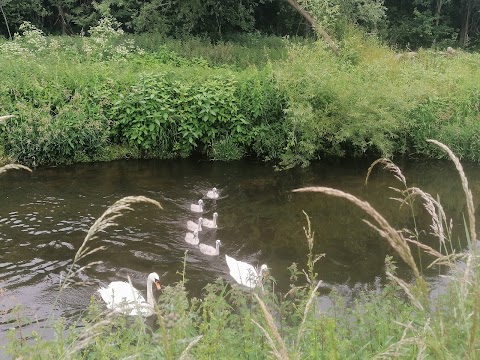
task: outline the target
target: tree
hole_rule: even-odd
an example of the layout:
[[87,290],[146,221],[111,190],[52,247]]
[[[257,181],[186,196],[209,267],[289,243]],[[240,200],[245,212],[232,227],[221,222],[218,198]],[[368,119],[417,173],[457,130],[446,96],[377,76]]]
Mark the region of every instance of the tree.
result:
[[17,32],[21,24],[25,21],[29,21],[38,27],[43,28],[43,20],[48,14],[48,12],[43,5],[42,0],[0,0],[2,16],[0,19],[0,32],[11,37],[13,33]]
[[2,14],[3,18],[5,22],[6,27],[8,34],[9,39],[12,39],[12,35],[9,27],[7,18],[5,13],[3,9],[4,4],[5,4],[8,2],[10,2],[10,0],[4,0],[0,1],[0,10]]
[[480,35],[480,2],[477,0],[461,0],[459,6],[461,13],[461,23],[460,28],[459,39],[460,45],[465,47],[474,42],[474,38],[477,37],[477,42]]
[[95,10],[94,5],[94,1],[90,0],[44,0],[45,5],[51,15],[48,20],[49,22],[49,28],[50,32],[57,32],[59,27],[62,34],[74,34],[79,33],[82,29],[86,29],[93,25],[99,18],[99,14]]
[[456,26],[453,14],[455,13],[455,4],[450,0],[386,0],[387,12],[389,22],[388,39],[393,43],[412,48],[417,48],[423,46],[430,46],[435,44],[452,45],[456,37]]

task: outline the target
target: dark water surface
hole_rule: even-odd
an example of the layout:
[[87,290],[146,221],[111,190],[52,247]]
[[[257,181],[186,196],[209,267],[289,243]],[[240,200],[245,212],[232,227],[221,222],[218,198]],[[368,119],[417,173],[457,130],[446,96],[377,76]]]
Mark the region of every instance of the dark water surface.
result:
[[[200,296],[203,286],[219,277],[231,280],[223,254],[255,264],[267,263],[278,282],[277,288],[281,291],[288,288],[289,274],[286,269],[294,261],[305,267],[307,248],[303,227],[306,223],[302,210],[309,214],[315,234],[315,252],[327,254],[318,264],[319,277],[328,285],[370,284],[384,273],[384,257],[392,252],[388,245],[361,220],[367,216],[346,201],[319,194],[291,193],[292,189],[304,186],[327,186],[349,192],[371,203],[397,228],[412,226],[411,210],[407,207],[399,208],[399,204],[388,198],[397,195],[389,186],[403,187],[394,177],[379,167],[374,170],[367,187],[363,183],[370,162],[317,163],[308,168],[277,172],[268,164],[245,161],[227,163],[189,160],[133,160],[37,169],[31,174],[21,171],[10,171],[0,177],[0,340],[7,329],[14,326],[15,316],[12,310],[18,303],[25,306],[23,314],[38,322],[25,330],[39,328],[51,312],[73,318],[83,311],[99,285],[130,276],[135,287],[144,291],[147,274],[153,271],[160,273],[163,285],[179,280],[184,254],[188,249],[186,269],[188,288],[192,295]],[[90,227],[105,209],[123,196],[143,195],[159,201],[164,210],[143,204],[134,205],[135,210],[118,219],[118,225],[101,234],[95,244],[108,247],[83,262],[102,260],[102,264],[85,271],[80,280],[89,280],[93,284],[66,289],[56,308],[52,310],[62,272],[71,261]],[[465,210],[465,202],[458,175],[450,162],[409,162],[399,163],[410,186],[417,186],[434,195],[439,194],[448,216],[453,218],[454,228],[459,229],[457,238],[462,238],[462,214]],[[214,211],[219,213],[217,230],[206,229],[200,233],[200,241],[213,245],[216,239],[222,240],[219,257],[208,257],[184,241],[187,220],[198,220],[198,215],[190,211],[190,203],[196,203],[214,185],[221,191],[221,198],[215,201],[204,198],[205,208],[204,217],[211,218]],[[480,189],[480,167],[476,164],[466,164],[465,168],[475,199]],[[415,212],[420,229],[429,232],[430,219],[424,210],[416,207]],[[408,271],[401,266],[401,275],[408,278]]]

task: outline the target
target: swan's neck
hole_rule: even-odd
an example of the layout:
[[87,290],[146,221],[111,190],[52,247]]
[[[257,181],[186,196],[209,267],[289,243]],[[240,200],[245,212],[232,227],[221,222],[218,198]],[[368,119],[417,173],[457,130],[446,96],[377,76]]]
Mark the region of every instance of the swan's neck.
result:
[[213,227],[216,227],[216,219],[217,219],[214,215],[213,220]]
[[152,306],[152,309],[154,306],[154,300],[152,286],[153,286],[153,282],[151,278],[149,277],[147,280],[147,303]]
[[219,249],[220,243],[218,242],[216,242],[216,253],[219,254]]

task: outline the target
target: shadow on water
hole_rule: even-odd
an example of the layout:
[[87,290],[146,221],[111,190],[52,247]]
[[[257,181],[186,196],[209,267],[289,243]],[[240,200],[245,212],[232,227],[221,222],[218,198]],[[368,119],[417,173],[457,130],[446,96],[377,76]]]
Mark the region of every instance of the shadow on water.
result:
[[[26,314],[40,323],[47,318],[57,294],[61,274],[70,262],[89,228],[108,206],[124,196],[141,195],[160,201],[164,210],[142,204],[136,205],[134,211],[118,219],[118,225],[99,236],[95,243],[107,246],[106,250],[94,254],[87,260],[104,262],[82,274],[82,280],[89,280],[93,284],[68,289],[61,297],[55,314],[75,318],[86,306],[99,285],[130,276],[135,287],[144,291],[146,275],[152,271],[159,272],[164,285],[179,280],[184,254],[188,249],[186,272],[188,292],[199,297],[204,286],[221,276],[231,281],[223,253],[253,264],[268,264],[281,292],[288,289],[289,275],[287,269],[294,261],[305,267],[307,248],[303,227],[306,223],[302,210],[310,216],[315,234],[315,252],[327,254],[318,264],[319,277],[328,285],[373,284],[377,277],[383,278],[385,255],[394,253],[383,240],[361,220],[367,216],[346,201],[319,194],[291,193],[292,189],[305,186],[326,186],[343,190],[371,203],[397,228],[412,227],[411,210],[388,198],[398,195],[389,188],[402,186],[392,175],[378,167],[372,173],[368,186],[363,185],[370,162],[315,163],[308,168],[277,172],[268,164],[245,161],[223,163],[188,160],[133,160],[37,169],[31,175],[14,170],[0,177],[1,206],[0,213],[0,333],[12,326],[12,309],[20,303],[26,306]],[[415,162],[399,163],[410,186],[417,186],[434,195],[438,194],[448,216],[453,218],[456,239],[462,237],[465,202],[458,175],[450,162]],[[218,213],[218,229],[204,229],[200,234],[200,241],[212,245],[221,238],[220,257],[208,257],[184,241],[187,220],[197,220],[199,215],[190,211],[190,204],[204,199],[205,210],[202,216],[211,219],[214,212]],[[414,210],[424,240],[439,248],[429,236],[430,217],[417,205]],[[474,196],[480,191],[479,170],[477,164],[466,164],[465,168]],[[214,186],[220,190],[220,199],[208,200],[204,194]],[[408,270],[401,265],[400,272],[403,277],[409,277]]]

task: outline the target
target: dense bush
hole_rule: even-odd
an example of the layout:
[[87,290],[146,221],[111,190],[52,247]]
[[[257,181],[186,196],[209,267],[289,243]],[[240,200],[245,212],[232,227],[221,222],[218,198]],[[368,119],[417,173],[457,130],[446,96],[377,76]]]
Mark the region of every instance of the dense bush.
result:
[[[127,47],[118,39],[121,35],[111,23],[103,21],[91,31],[92,37],[75,41],[68,39],[60,50],[58,44],[62,39],[46,39],[40,31],[31,26],[14,42],[0,46],[0,51],[5,54],[5,68],[9,73],[0,86],[0,107],[3,112],[19,115],[19,119],[8,123],[3,132],[5,153],[12,158],[27,163],[46,164],[68,163],[73,161],[103,158],[100,148],[107,152],[108,141],[132,148],[134,153],[159,157],[187,156],[196,151],[207,154],[213,158],[226,160],[239,158],[251,152],[254,142],[256,154],[266,158],[274,157],[267,150],[272,144],[264,145],[265,133],[271,133],[269,124],[277,122],[282,114],[282,97],[277,94],[271,70],[247,72],[211,68],[200,58],[184,58],[162,46],[157,53],[133,52],[134,47]],[[97,135],[87,129],[101,129],[97,148],[91,150],[81,134]],[[25,138],[25,130],[40,117],[50,125],[40,126],[36,136]],[[46,132],[54,132],[53,128],[59,128],[62,136],[52,135],[59,144],[66,143],[70,146],[59,145],[52,151],[50,142],[45,140]],[[19,61],[14,63],[10,51],[12,43],[16,48]],[[35,116],[31,115],[32,107],[40,111]]]
[[[72,163],[70,162],[92,161],[100,159],[106,151],[109,144],[108,129],[104,122],[92,119],[81,105],[82,97],[77,96],[69,103],[54,111],[51,106],[42,105],[37,107],[28,103],[19,104],[19,116],[9,120],[3,135],[4,148],[7,154],[16,161],[29,165]],[[52,115],[53,111],[57,112]]]

